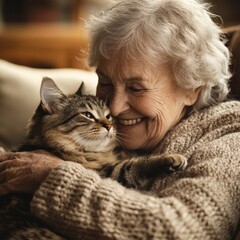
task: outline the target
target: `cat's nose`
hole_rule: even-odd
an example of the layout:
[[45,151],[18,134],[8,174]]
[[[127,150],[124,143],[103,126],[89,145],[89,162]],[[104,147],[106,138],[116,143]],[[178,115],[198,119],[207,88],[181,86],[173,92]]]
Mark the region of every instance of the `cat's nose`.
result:
[[111,129],[112,125],[110,124],[104,124],[103,128],[104,127],[105,128],[109,131]]

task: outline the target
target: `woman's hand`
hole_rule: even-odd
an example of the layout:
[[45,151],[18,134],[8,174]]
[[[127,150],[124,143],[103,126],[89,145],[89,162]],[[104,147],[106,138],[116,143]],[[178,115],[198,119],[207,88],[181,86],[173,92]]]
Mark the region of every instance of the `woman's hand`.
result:
[[64,161],[47,152],[42,150],[37,151],[29,152],[0,152],[0,196],[6,194],[15,192],[22,193],[29,193],[33,194],[38,188],[48,175],[50,171],[58,165]]

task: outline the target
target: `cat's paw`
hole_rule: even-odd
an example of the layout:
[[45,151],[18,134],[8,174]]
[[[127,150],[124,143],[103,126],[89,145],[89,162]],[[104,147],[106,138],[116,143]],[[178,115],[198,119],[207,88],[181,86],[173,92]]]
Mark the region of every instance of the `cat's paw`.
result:
[[187,164],[187,160],[183,155],[179,154],[163,154],[161,155],[157,155],[149,156],[147,160],[148,161],[142,161],[140,165],[139,164],[140,170],[140,174],[145,176],[148,178],[156,177],[162,174],[167,173],[172,173],[178,171],[184,170],[186,168]]
[[161,157],[164,158],[167,165],[167,170],[172,173],[173,172],[184,170],[187,166],[187,160],[183,155],[179,154],[165,154]]

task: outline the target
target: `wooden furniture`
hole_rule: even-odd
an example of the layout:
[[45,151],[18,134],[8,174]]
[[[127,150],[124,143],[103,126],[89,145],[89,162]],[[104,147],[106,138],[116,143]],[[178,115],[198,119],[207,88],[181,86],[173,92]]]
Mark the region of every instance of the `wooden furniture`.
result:
[[88,36],[86,31],[81,24],[71,24],[35,24],[13,25],[7,25],[0,28],[0,58],[22,65],[41,68],[76,68],[87,69],[86,61],[88,44]]

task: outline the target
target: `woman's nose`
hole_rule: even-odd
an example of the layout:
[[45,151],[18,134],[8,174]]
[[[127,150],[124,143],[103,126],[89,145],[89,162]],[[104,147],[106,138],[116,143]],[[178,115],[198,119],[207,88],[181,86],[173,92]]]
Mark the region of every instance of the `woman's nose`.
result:
[[116,91],[114,91],[111,97],[109,106],[111,115],[113,116],[117,116],[122,113],[129,109],[128,100],[126,94]]

